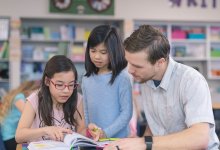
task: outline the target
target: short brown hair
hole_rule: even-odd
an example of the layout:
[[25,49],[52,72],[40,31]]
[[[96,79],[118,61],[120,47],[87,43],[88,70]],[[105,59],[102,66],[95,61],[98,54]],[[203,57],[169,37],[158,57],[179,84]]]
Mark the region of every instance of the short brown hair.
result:
[[162,58],[169,59],[170,47],[170,45],[168,39],[164,36],[162,32],[155,28],[150,25],[141,25],[138,29],[133,32],[124,42],[125,50],[131,53],[134,53],[139,52],[145,50],[148,54],[148,58],[147,58],[151,64],[155,64],[158,59]]

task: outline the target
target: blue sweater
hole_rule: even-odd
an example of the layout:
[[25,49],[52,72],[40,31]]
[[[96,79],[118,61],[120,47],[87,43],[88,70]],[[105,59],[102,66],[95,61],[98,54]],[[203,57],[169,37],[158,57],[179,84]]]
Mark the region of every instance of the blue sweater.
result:
[[83,77],[82,84],[82,88],[84,105],[84,109],[86,125],[90,123],[94,123],[103,129],[107,137],[118,137],[120,138],[129,136],[130,131],[129,126],[129,122],[132,116],[132,91],[131,82],[127,71],[123,70],[116,78],[113,84],[109,84],[112,74],[111,72],[109,73],[97,75],[94,74],[89,77]]

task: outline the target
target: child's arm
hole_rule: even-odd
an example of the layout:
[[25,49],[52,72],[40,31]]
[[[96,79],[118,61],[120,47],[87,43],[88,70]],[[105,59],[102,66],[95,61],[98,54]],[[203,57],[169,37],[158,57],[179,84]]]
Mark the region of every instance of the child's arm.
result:
[[24,108],[26,100],[25,95],[21,93],[20,93],[16,95],[13,100],[14,102],[14,104],[19,111],[22,112]]
[[42,137],[43,136],[48,136],[53,140],[63,140],[64,133],[71,133],[71,130],[59,127],[51,126],[47,127],[39,128],[32,129],[31,126],[34,120],[35,114],[35,112],[33,108],[30,103],[30,102],[27,101],[21,117],[19,122],[15,137],[17,142],[20,143],[22,143],[32,141]]
[[43,133],[42,129],[30,129],[33,122],[35,116],[35,112],[33,108],[30,103],[30,102],[27,101],[24,108],[21,118],[20,118],[16,133],[15,137],[17,142],[20,143],[31,141],[40,137]]
[[119,98],[118,96],[119,101],[119,105],[120,113],[117,118],[116,118],[112,124],[102,130],[105,132],[105,133],[107,137],[112,137],[116,134],[121,130],[127,127],[128,127],[130,121],[132,116],[133,111],[132,102],[132,89],[130,80],[126,78],[122,78],[121,81],[119,88]]
[[24,100],[20,99],[18,100],[14,103],[14,104],[20,112],[22,112],[24,108],[25,104]]
[[[79,105],[77,109],[79,112],[75,112],[75,115],[74,113],[77,123],[76,132],[81,134],[85,136],[86,136],[86,130],[85,119],[84,115],[83,102],[84,101],[80,100]],[[81,113],[80,114],[80,115],[78,114]]]
[[97,141],[101,138],[106,138],[106,136],[103,130],[96,125],[97,124],[91,123],[88,125],[88,130],[87,131],[90,136],[92,136],[92,138],[96,141]]

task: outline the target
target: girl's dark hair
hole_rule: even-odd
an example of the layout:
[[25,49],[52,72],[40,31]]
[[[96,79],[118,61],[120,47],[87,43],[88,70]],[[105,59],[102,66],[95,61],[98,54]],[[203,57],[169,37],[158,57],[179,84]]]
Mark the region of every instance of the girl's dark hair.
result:
[[127,66],[127,62],[125,59],[125,53],[123,45],[120,37],[118,33],[117,34],[117,29],[108,25],[101,25],[96,27],[92,30],[92,31],[88,39],[85,56],[85,68],[86,72],[85,76],[89,77],[91,75],[94,73],[97,74],[99,70],[92,62],[90,58],[89,52],[91,48],[93,48],[102,43],[106,46],[109,57],[110,62],[108,67],[111,71],[112,69],[112,76],[109,82],[110,84],[114,84],[113,83],[118,74]]
[[[45,83],[46,76],[48,79],[53,78],[54,74],[62,72],[73,71],[75,77],[75,81],[77,81],[77,71],[72,61],[65,56],[63,55],[56,55],[51,58],[47,63],[44,70],[43,75],[41,82],[40,90],[38,94],[39,99],[39,103],[38,112],[40,117],[43,121],[46,126],[50,126],[55,124],[52,122],[53,112],[53,104],[50,91],[49,92],[49,88]],[[67,101],[67,102],[63,104],[64,118],[67,123],[74,126],[78,124],[77,123],[74,117],[74,113],[77,111],[79,113],[77,109],[77,100],[78,98],[77,93],[77,89],[74,89],[73,93]]]
[[169,59],[170,47],[168,39],[163,35],[164,34],[155,28],[149,25],[143,25],[141,26],[131,34],[131,36],[127,38],[124,42],[125,50],[131,53],[134,53],[142,51],[146,51],[147,55],[148,53],[148,57],[147,59],[151,64],[155,64],[158,59],[162,58]]

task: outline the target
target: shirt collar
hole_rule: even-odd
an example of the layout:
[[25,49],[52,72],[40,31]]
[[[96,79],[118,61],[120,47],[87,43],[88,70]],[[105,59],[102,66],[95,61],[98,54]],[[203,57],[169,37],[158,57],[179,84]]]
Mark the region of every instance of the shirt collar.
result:
[[174,69],[174,67],[176,63],[170,56],[169,59],[168,65],[163,77],[159,86],[157,87],[155,86],[153,80],[148,81],[147,84],[153,88],[155,89],[160,87],[164,89],[165,90],[167,90],[169,85],[169,82],[171,78],[172,73]]
[[174,69],[174,67],[176,63],[170,56],[169,59],[169,60],[167,68],[161,82],[160,87],[164,89],[165,90],[167,90],[169,85],[169,83],[171,79],[172,73]]

